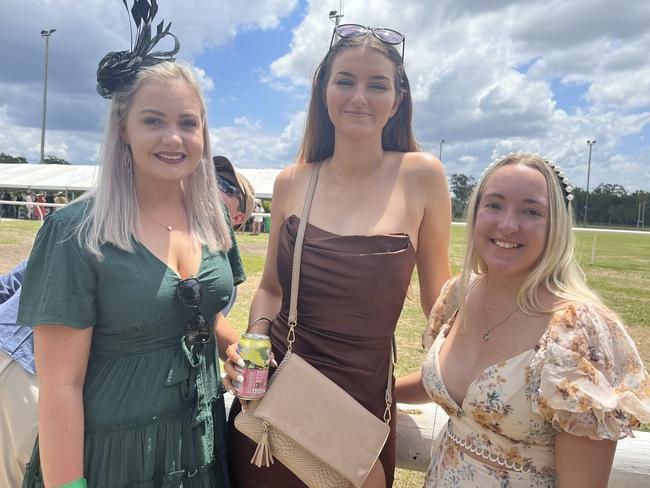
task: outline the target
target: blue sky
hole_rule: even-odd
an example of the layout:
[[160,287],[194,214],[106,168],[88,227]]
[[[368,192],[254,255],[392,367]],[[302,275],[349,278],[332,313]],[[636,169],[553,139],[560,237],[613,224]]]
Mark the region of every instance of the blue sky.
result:
[[[448,174],[463,173],[477,177],[492,159],[510,151],[525,150],[544,154],[563,166],[575,185],[585,187],[589,138],[599,140],[593,149],[591,188],[603,182],[623,184],[628,190],[650,190],[650,1],[626,0],[624,10],[608,0],[409,0],[403,3],[392,0],[346,0],[344,22],[395,28],[406,35],[406,68],[413,90],[416,135],[424,150],[438,154],[440,140],[444,138],[443,161]],[[199,73],[208,102],[213,152],[227,155],[242,168],[284,167],[293,161],[302,134],[311,74],[326,50],[332,27],[328,12],[339,7],[339,0],[159,0],[159,19],[172,20],[172,30],[182,40],[179,58],[192,64]],[[0,33],[0,151],[37,161],[39,156],[44,43],[38,32],[45,28],[58,28],[50,43],[50,57],[46,152],[79,164],[95,164],[107,105],[94,91],[97,61],[108,51],[126,49],[129,44],[129,24],[121,0],[4,0]]]

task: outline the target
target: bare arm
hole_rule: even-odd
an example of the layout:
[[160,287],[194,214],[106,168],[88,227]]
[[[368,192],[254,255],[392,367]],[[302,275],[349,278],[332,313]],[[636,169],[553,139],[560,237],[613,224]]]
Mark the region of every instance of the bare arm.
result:
[[424,206],[424,211],[420,225],[418,237],[417,256],[417,265],[420,288],[421,304],[424,314],[428,316],[438,296],[443,285],[451,276],[449,257],[449,245],[451,221],[451,201],[443,168],[440,162],[430,155],[421,154],[421,158],[426,158],[417,170],[416,178],[413,183]]
[[559,488],[607,488],[609,477],[617,443],[609,440],[592,440],[585,437],[579,437],[563,432],[556,433],[555,448],[556,466],[559,484]]
[[226,350],[231,344],[235,344],[239,342],[239,334],[235,331],[226,318],[220,313],[218,313],[215,319],[215,332],[218,348],[218,353],[220,358],[225,361],[227,358]]
[[396,379],[396,388],[397,400],[401,403],[417,404],[430,403],[433,401],[432,400],[426,391],[422,382],[421,371],[416,371]]
[[[284,209],[287,188],[290,184],[289,179],[289,170],[284,170],[277,177],[274,185],[273,202],[271,213],[271,225],[265,263],[262,278],[252,301],[249,316],[249,324],[256,323],[249,328],[251,332],[268,335],[270,331],[270,321],[258,319],[265,318],[272,320],[281,309],[282,292],[277,275],[277,255],[279,235],[283,223],[286,217]],[[237,352],[236,341],[224,350],[228,360],[224,365],[224,371],[228,374],[223,380],[224,386],[230,391],[234,391],[236,386],[233,382],[242,380],[242,373],[243,361]]]
[[[289,168],[280,173],[275,181],[273,195],[273,203],[271,211],[271,226],[264,268],[260,283],[251,304],[249,319],[249,324],[261,318],[273,319],[281,309],[282,292],[277,273],[277,255],[280,231],[287,216],[285,210],[288,193],[291,185]],[[268,334],[270,327],[268,321],[260,320],[252,328],[255,332]]]
[[34,329],[35,343],[35,356],[40,386],[38,409],[39,419],[39,437],[40,457],[45,484],[47,488],[65,484],[83,477],[84,443],[84,421],[83,390],[92,336],[93,328],[77,329],[59,325],[40,325]]

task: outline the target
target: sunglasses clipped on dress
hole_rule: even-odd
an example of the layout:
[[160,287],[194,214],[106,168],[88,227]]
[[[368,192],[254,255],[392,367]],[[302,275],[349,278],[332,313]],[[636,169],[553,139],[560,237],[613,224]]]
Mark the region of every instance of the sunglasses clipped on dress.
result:
[[207,344],[210,340],[209,327],[205,318],[200,312],[199,307],[202,301],[202,287],[200,281],[195,277],[189,277],[179,282],[176,292],[178,299],[182,305],[195,311],[194,315],[188,319],[185,325],[185,340],[188,346],[200,344]]
[[386,44],[395,46],[401,44],[402,44],[402,50],[401,54],[402,64],[404,60],[405,40],[405,36],[399,32],[389,28],[364,26],[359,24],[342,24],[335,26],[330,43],[330,49],[332,48],[336,35],[340,38],[353,38],[362,37],[370,33],[375,37]]

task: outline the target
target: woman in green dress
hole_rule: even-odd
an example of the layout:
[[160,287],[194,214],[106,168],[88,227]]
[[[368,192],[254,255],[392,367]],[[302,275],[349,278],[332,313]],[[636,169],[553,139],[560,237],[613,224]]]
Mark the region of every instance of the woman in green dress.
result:
[[111,53],[100,63],[98,92],[112,101],[101,156],[101,175],[96,190],[47,218],[38,234],[25,276],[18,322],[35,327],[35,356],[40,383],[39,438],[25,476],[23,487],[188,488],[229,487],[225,448],[225,415],[217,356],[239,338],[219,312],[228,303],[233,287],[244,280],[238,251],[218,194],[211,156],[205,105],[198,83],[188,67],[166,60],[144,58],[143,67],[125,77],[124,53]]

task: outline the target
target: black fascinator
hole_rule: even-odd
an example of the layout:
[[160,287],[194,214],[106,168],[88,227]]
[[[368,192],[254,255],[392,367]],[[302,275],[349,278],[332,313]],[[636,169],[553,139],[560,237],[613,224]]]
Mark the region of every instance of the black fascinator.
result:
[[[116,52],[109,52],[99,63],[97,74],[97,92],[104,98],[111,99],[116,91],[125,85],[133,82],[139,70],[146,67],[152,66],[164,61],[174,61],[174,55],[178,52],[180,47],[178,38],[169,31],[171,22],[164,28],[164,20],[159,23],[156,28],[156,35],[152,38],[152,22],[158,10],[157,0],[134,0],[133,5],[130,11],[137,29],[136,45],[131,50]],[[151,52],[155,45],[166,36],[171,36],[174,40],[174,48],[169,51],[163,51]],[[122,0],[124,4],[128,12],[128,6],[126,0]]]

